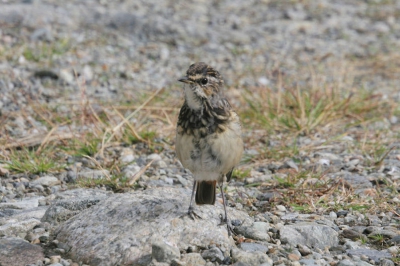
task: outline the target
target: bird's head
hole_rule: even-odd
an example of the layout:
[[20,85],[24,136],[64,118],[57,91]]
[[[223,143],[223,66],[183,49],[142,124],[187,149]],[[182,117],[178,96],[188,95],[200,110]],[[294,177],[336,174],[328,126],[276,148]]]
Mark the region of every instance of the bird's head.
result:
[[184,89],[185,91],[185,98],[186,102],[191,109],[200,109],[205,101],[211,102],[214,98],[218,97],[221,89],[224,83],[222,78],[218,71],[213,68],[202,62],[197,62],[199,63],[192,64],[187,71],[185,76],[179,79],[179,81],[185,83]]

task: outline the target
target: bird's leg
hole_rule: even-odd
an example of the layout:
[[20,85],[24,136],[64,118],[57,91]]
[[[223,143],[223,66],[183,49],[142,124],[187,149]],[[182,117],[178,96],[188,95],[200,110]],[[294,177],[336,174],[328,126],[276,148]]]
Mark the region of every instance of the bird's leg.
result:
[[192,190],[191,198],[190,203],[188,210],[188,215],[194,220],[195,218],[199,218],[202,219],[201,217],[194,212],[194,209],[192,205],[193,204],[193,200],[196,189],[197,181],[194,181],[193,187]]
[[236,233],[233,230],[232,224],[228,218],[227,213],[227,209],[226,207],[227,203],[227,199],[225,199],[225,197],[223,189],[223,182],[222,180],[220,187],[222,197],[223,201],[224,210],[225,214],[225,217],[222,219],[221,224],[223,224],[223,223],[227,225],[228,235],[230,236]]

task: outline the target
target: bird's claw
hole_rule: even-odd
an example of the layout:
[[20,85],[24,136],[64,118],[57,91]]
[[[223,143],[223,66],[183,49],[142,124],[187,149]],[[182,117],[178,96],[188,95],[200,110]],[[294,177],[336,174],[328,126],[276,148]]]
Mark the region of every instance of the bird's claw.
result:
[[235,227],[233,227],[231,222],[226,216],[224,219],[221,213],[220,218],[220,224],[218,225],[222,226],[220,225],[225,225],[226,223],[228,234],[228,236],[234,235],[238,235],[234,232],[233,228]]
[[195,213],[193,208],[189,208],[188,213],[187,213],[191,219],[195,220],[196,218],[198,219],[202,219],[202,217],[196,213]]

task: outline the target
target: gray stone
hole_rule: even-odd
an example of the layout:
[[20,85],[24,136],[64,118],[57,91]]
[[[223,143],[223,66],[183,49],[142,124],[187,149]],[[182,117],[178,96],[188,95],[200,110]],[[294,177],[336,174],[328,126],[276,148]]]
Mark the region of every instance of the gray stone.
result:
[[44,176],[30,182],[30,186],[34,187],[35,186],[40,185],[45,187],[49,187],[53,186],[58,185],[61,183],[59,179],[53,176]]
[[172,260],[181,258],[180,257],[180,252],[178,248],[174,247],[171,246],[162,241],[155,241],[152,245],[152,257],[155,259],[159,262],[161,262],[170,263]]
[[348,238],[352,240],[355,240],[362,239],[366,241],[369,239],[364,235],[363,234],[353,230],[346,229],[342,231],[341,235],[346,238]]
[[184,264],[185,265],[197,265],[201,266],[206,265],[206,261],[203,258],[199,253],[189,253],[183,255],[181,260]]
[[20,221],[13,219],[11,219],[7,220],[7,223],[0,226],[0,236],[17,236],[23,233],[23,234],[27,232],[33,228],[37,225],[41,223],[40,219],[30,218],[25,220]]
[[41,220],[43,222],[48,222],[51,224],[58,224],[62,222],[67,220],[73,216],[88,208],[92,207],[112,193],[100,190],[84,189],[76,189],[57,194],[56,199],[46,211],[46,212]]
[[79,213],[83,210],[91,207],[99,203],[102,198],[83,198],[79,199],[71,200],[73,199],[55,201],[48,209],[45,214],[41,220],[43,222],[48,222],[55,225],[67,220],[73,216]]
[[106,176],[110,176],[110,172],[108,170],[104,169],[102,170],[94,170],[78,172],[77,175],[78,178],[87,179],[102,179],[106,177]]
[[44,197],[28,197],[21,200],[17,201],[2,203],[0,203],[0,209],[7,209],[5,208],[14,209],[30,209],[35,208],[39,206],[39,200]]
[[249,243],[243,242],[238,246],[243,250],[248,252],[252,252],[259,251],[265,253],[267,253],[269,249],[264,245],[256,243]]
[[355,266],[354,262],[348,259],[344,259],[344,260],[339,261],[337,265],[338,266]]
[[375,231],[369,234],[368,237],[370,238],[375,236],[380,235],[387,238],[391,238],[391,239],[397,236],[397,233],[393,231],[389,230],[379,230]]
[[391,254],[387,251],[380,251],[372,249],[361,248],[359,249],[352,249],[346,250],[346,252],[348,255],[355,256],[365,256],[372,260],[376,262],[378,262],[382,259],[391,258]]
[[305,245],[303,245],[299,244],[298,246],[298,250],[302,256],[304,256],[308,255],[312,253],[311,249]]
[[382,259],[380,262],[380,266],[393,266],[395,265],[393,261],[389,259]]
[[317,263],[316,260],[312,259],[303,259],[299,260],[299,262],[301,265],[310,266],[317,266],[321,265]]
[[212,248],[207,250],[206,250],[201,254],[202,256],[205,260],[209,260],[212,262],[216,262],[220,263],[224,260],[224,256],[222,252],[219,248],[215,247]]
[[268,230],[270,229],[270,225],[268,223],[264,222],[254,222],[252,225],[248,226],[244,226],[236,227],[235,230],[238,233],[243,235],[244,237],[256,240],[265,241],[270,241],[270,237],[268,234]]
[[[99,204],[87,209],[66,221],[55,230],[55,235],[57,240],[70,246],[69,256],[74,260],[78,261],[82,260],[97,265],[134,264],[141,258],[151,253],[151,246],[150,239],[156,238],[182,250],[187,250],[188,247],[195,246],[205,249],[212,244],[229,251],[234,244],[233,238],[229,237],[226,226],[218,226],[223,208],[222,204],[218,202],[215,206],[209,205],[196,206],[195,212],[203,218],[194,220],[187,215],[187,209],[190,198],[191,191],[184,188],[164,187],[122,194],[114,194],[109,196]],[[250,223],[250,217],[245,213],[228,207],[230,218],[243,220]],[[90,249],[90,254],[86,251]]]
[[323,249],[327,247],[333,247],[339,245],[338,233],[334,230],[326,225],[322,225],[314,223],[297,223],[299,224],[287,225],[280,229],[280,238],[283,243],[289,243],[295,246],[299,244],[306,245],[310,247],[318,248]]
[[44,259],[43,249],[40,246],[31,244],[21,239],[17,238],[2,238],[0,241],[0,265],[14,266],[18,266],[25,265]]
[[400,235],[397,235],[393,237],[390,241],[391,243],[399,245],[400,243]]
[[272,266],[272,259],[268,257],[269,256],[264,253],[259,251],[253,252],[246,252],[237,248],[233,248],[232,251],[232,259],[236,262],[240,262],[250,266],[259,266],[259,265],[264,263],[268,263]]

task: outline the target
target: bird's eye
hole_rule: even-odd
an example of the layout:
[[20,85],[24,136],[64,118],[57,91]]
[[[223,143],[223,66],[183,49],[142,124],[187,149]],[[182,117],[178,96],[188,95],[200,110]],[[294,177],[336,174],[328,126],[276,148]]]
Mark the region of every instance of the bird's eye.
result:
[[207,78],[203,78],[202,80],[201,78],[201,83],[202,85],[206,85],[208,83],[208,79]]

